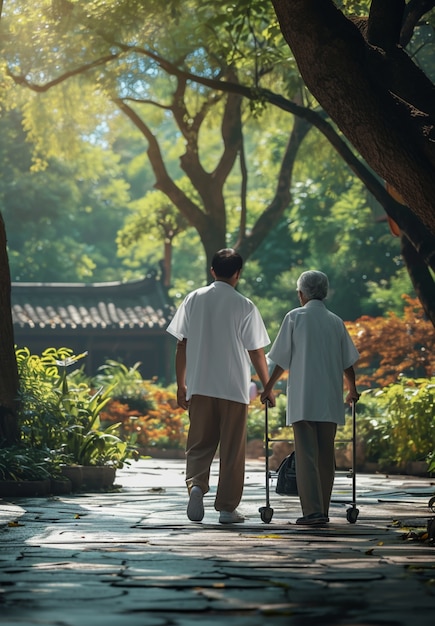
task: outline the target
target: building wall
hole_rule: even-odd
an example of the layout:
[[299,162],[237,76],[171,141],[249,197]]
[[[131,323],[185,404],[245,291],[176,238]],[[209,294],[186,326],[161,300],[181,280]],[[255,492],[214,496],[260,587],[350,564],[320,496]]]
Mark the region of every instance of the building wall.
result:
[[88,356],[81,362],[87,374],[94,375],[99,367],[105,363],[108,359],[122,362],[128,367],[134,366],[137,362],[141,363],[139,370],[143,378],[148,379],[156,377],[165,384],[174,381],[174,360],[175,342],[164,330],[157,333],[127,330],[83,331],[55,331],[35,329],[30,331],[14,328],[15,342],[18,348],[28,347],[33,354],[41,354],[45,349],[53,347],[58,348],[64,347],[72,349],[75,355],[88,351]]

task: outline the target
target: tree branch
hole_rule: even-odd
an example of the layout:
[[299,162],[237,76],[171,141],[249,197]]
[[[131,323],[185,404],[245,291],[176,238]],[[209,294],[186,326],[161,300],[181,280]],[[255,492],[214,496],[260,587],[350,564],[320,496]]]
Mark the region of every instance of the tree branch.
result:
[[410,277],[415,290],[426,314],[435,327],[435,284],[427,265],[413,245],[406,237],[402,236],[401,241],[401,252]]
[[[423,126],[417,126],[418,112],[401,105],[386,85],[382,85],[374,74],[375,69],[381,67],[383,62],[382,51],[368,46],[354,24],[339,11],[332,0],[313,2],[309,0],[272,0],[283,33],[297,60],[300,72],[307,87],[322,106],[373,170],[396,189],[410,208],[435,236],[435,213],[433,204],[434,184],[435,145],[430,134],[432,130],[432,120],[426,119]],[[375,64],[373,58],[367,63],[368,55],[379,56],[379,64]],[[427,124],[427,135],[423,130]]]
[[405,9],[400,39],[401,46],[404,47],[409,43],[412,37],[415,27],[421,18],[435,6],[435,0],[410,0]]
[[209,106],[209,102],[205,102],[198,112],[192,117],[187,109],[185,98],[186,85],[187,81],[184,77],[177,77],[177,86],[173,96],[172,103],[170,109],[179,128],[186,142],[186,149],[184,154],[180,158],[180,163],[183,170],[189,177],[203,199],[208,192],[210,181],[210,176],[203,168],[199,157],[198,140],[199,132]]
[[244,258],[248,258],[257,248],[265,238],[270,231],[277,223],[288,206],[290,201],[290,187],[294,165],[299,147],[311,127],[311,125],[304,119],[296,117],[294,120],[294,125],[282,159],[277,185],[274,197],[269,205],[256,222],[250,234],[245,236],[240,243],[238,250]]
[[145,99],[135,98],[131,96],[129,96],[121,98],[125,102],[133,102],[139,104],[148,104],[156,107],[166,111],[171,110],[171,107],[155,101],[150,99]]
[[242,141],[242,131],[241,106],[242,98],[237,94],[229,92],[225,105],[224,113],[221,127],[224,149],[218,164],[213,172],[213,176],[222,186],[231,171],[240,149]]
[[240,197],[241,195],[241,212],[239,224],[239,234],[237,242],[235,245],[236,250],[238,248],[246,235],[247,213],[247,198],[248,176],[248,171],[246,161],[244,146],[243,135],[242,137],[240,151],[240,166],[242,179]]
[[121,99],[116,98],[112,100],[119,108],[132,122],[137,127],[147,140],[149,146],[147,153],[156,179],[155,188],[165,193],[191,225],[206,227],[205,217],[203,213],[172,180],[167,171],[163,160],[158,142],[147,125],[140,116]]
[[367,31],[367,38],[369,43],[385,50],[389,50],[399,43],[403,17],[405,8],[405,0],[372,0],[370,8]]
[[90,63],[82,65],[59,76],[54,79],[43,84],[37,84],[30,81],[23,75],[16,75],[7,68],[7,75],[18,85],[23,85],[35,92],[42,93],[64,82],[70,78],[87,72],[97,67],[108,63],[120,57],[122,53],[114,53],[100,58]]
[[205,78],[177,68],[167,61],[152,53],[152,57],[171,74],[184,76],[185,78],[216,90],[238,93],[250,100],[263,100],[308,122],[319,130],[337,151],[350,168],[360,179],[384,209],[386,213],[397,223],[429,265],[435,270],[435,238],[409,208],[395,201],[387,191],[382,183],[361,160],[356,157],[347,144],[334,129],[332,125],[325,120],[324,116],[313,110],[299,105],[278,94],[266,89],[256,89],[225,80]]

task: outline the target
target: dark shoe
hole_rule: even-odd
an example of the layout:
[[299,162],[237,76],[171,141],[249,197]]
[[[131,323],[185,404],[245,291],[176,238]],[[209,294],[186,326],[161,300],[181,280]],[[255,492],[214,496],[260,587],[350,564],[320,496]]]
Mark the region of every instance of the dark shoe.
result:
[[203,496],[203,492],[199,486],[193,486],[190,491],[189,502],[187,508],[187,515],[190,521],[199,522],[203,519],[204,515]]
[[297,525],[318,526],[323,526],[329,522],[329,518],[321,513],[314,513],[299,518],[295,521]]

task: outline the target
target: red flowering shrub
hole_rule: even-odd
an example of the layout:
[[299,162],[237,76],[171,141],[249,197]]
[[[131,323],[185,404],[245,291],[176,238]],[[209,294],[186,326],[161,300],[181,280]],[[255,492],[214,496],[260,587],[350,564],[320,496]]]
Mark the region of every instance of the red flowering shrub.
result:
[[424,318],[423,310],[418,300],[404,295],[407,305],[404,310],[403,319],[392,312],[384,317],[376,317],[362,316],[354,322],[346,322],[346,326],[361,356],[356,366],[358,387],[384,387],[397,381],[401,375],[411,378],[429,378],[435,374],[435,336],[434,329],[430,321]]
[[141,452],[145,452],[153,447],[161,449],[185,449],[188,425],[188,418],[185,410],[177,407],[176,394],[170,389],[165,389],[150,381],[143,381],[141,388],[141,394],[146,397],[148,408],[142,412],[136,408],[130,408],[130,404],[134,406],[138,404],[133,399],[114,397],[106,406],[100,417],[102,421],[111,423],[116,422],[121,422],[120,437],[128,441],[133,434],[136,444]]

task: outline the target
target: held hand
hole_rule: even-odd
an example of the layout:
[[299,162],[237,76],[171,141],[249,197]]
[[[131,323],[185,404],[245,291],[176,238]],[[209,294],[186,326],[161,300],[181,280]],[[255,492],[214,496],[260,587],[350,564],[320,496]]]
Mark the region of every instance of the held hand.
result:
[[179,387],[177,390],[177,403],[179,407],[184,409],[188,409],[188,402],[186,398],[187,394],[187,388],[185,387]]
[[346,397],[345,402],[348,404],[352,404],[352,402],[356,402],[355,403],[359,400],[361,394],[358,393],[355,388],[355,390],[349,391]]
[[268,401],[268,406],[271,407],[275,407],[276,403],[275,396],[273,392],[268,392],[264,391],[261,395],[261,401],[263,404]]

